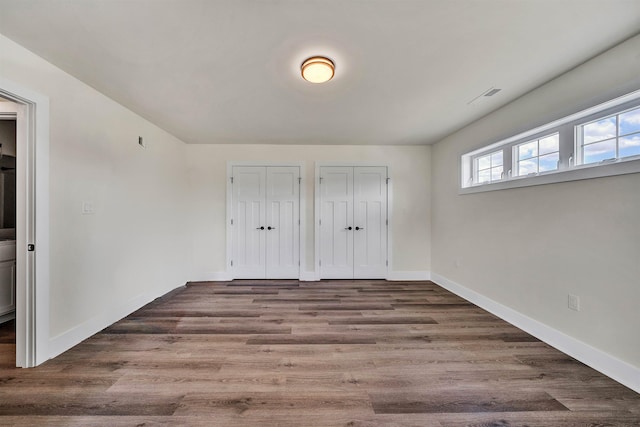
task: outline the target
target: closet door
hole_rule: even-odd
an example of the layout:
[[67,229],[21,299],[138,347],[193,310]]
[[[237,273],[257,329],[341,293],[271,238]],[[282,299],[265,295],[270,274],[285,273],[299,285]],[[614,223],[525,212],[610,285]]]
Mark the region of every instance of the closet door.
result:
[[320,182],[320,264],[321,277],[330,279],[353,278],[353,232],[353,167],[320,167]]
[[366,279],[385,278],[387,271],[387,167],[354,167],[353,205],[354,273],[354,279]]
[[298,167],[266,167],[266,180],[267,184],[266,191],[266,277],[272,279],[299,278],[299,219],[300,171]]
[[233,269],[235,278],[266,278],[266,167],[237,167],[233,166],[232,200],[233,236]]

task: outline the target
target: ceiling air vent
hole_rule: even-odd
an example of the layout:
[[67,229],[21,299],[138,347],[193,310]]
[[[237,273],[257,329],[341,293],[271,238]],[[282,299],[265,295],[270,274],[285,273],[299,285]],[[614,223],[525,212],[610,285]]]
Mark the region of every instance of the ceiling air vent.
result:
[[480,94],[468,102],[467,101],[467,105],[473,104],[484,97],[490,97],[501,91],[503,89],[492,87],[490,87],[490,88],[484,91]]
[[482,96],[488,97],[492,96],[502,90],[498,88],[493,88],[488,91],[489,92],[484,93],[484,95]]

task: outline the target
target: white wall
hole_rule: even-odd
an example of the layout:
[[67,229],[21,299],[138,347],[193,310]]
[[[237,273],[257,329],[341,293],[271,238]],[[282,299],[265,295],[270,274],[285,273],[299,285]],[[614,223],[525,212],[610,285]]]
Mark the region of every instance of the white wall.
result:
[[[48,97],[50,101],[50,237],[51,241],[50,336],[64,342],[53,347],[63,348],[104,326],[112,313],[121,313],[124,306],[133,309],[135,305],[183,284],[189,279],[191,258],[189,237],[191,233],[185,225],[188,209],[187,197],[186,148],[182,142],[71,76],[6,38],[0,35],[0,74],[5,78]],[[91,202],[96,210],[94,215],[81,215],[83,201]],[[138,146],[138,136],[143,136],[148,145],[146,151]],[[74,338],[65,341],[65,334],[72,334]]]
[[405,272],[424,272],[430,270],[431,243],[430,228],[430,146],[366,146],[238,145],[187,145],[191,194],[193,202],[189,220],[198,231],[193,240],[193,248],[196,276],[204,279],[226,270],[225,262],[226,248],[226,221],[225,214],[227,161],[281,161],[285,162],[304,161],[306,172],[304,179],[307,197],[306,210],[306,270],[312,272],[314,268],[314,221],[313,186],[316,161],[359,162],[367,161],[389,166],[393,185],[393,216],[391,224],[393,228],[393,270]]
[[[637,306],[640,299],[640,174],[635,174],[458,196],[459,163],[461,154],[565,115],[640,88],[640,36],[637,36],[529,93],[516,101],[451,135],[433,147],[433,207],[432,216],[433,246],[432,271],[629,364],[640,368],[640,311]],[[582,310],[578,312],[567,309],[567,296],[570,292],[581,297]]]

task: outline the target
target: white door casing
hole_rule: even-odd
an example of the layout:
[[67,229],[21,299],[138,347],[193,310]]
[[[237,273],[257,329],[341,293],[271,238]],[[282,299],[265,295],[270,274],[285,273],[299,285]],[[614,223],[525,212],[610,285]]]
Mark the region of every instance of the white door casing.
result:
[[298,278],[300,271],[300,168],[296,166],[233,166],[232,171],[233,180],[232,189],[232,266],[233,278],[272,279]]
[[320,277],[333,279],[368,278],[387,278],[387,232],[388,228],[387,213],[388,202],[387,179],[387,166],[321,166],[319,170],[319,225],[318,229],[319,247],[319,261]]

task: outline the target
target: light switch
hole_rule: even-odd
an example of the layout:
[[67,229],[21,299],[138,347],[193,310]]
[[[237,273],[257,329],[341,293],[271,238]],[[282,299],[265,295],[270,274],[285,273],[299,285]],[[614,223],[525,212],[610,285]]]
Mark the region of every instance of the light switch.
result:
[[95,209],[93,203],[93,202],[88,201],[84,201],[82,204],[82,214],[85,215],[91,215],[95,213]]

